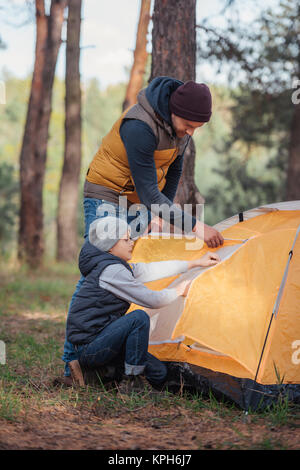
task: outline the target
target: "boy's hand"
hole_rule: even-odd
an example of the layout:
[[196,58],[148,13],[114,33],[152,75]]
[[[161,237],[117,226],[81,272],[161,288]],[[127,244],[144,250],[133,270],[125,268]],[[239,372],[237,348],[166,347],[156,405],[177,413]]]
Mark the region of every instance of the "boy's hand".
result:
[[187,295],[192,281],[191,280],[189,281],[183,281],[176,287],[177,293],[179,296],[183,296],[186,297]]
[[[202,257],[198,260],[188,261],[189,269],[195,267],[207,267],[212,266],[218,264],[221,260],[219,256],[215,253],[208,252]],[[178,284],[176,288],[178,296],[182,296],[186,297],[187,295],[192,281],[190,280],[188,281],[183,281],[179,284]]]
[[208,252],[203,256],[200,259],[191,261],[189,263],[189,268],[198,267],[207,267],[212,266],[218,264],[221,260],[219,256],[215,253]]
[[201,267],[205,267],[212,266],[218,264],[221,260],[218,254],[209,252],[202,257],[201,257],[199,261],[201,263],[199,264]]

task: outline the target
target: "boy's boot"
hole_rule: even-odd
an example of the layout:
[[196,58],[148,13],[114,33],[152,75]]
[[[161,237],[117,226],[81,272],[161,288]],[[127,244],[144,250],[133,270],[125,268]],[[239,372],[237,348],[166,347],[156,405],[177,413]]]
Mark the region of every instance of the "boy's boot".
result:
[[85,387],[85,383],[82,372],[81,367],[78,360],[73,360],[68,363],[71,373],[72,378],[75,385],[82,387]]
[[113,381],[116,377],[116,367],[109,365],[105,366],[103,366],[96,369],[88,370],[90,369],[84,370],[83,369],[83,374],[84,380],[87,385],[97,386],[101,385],[105,385],[108,383]]
[[151,387],[146,379],[143,375],[128,375],[124,374],[121,382],[117,387],[119,392],[125,394],[130,394],[133,392],[146,392],[152,389],[151,388]]

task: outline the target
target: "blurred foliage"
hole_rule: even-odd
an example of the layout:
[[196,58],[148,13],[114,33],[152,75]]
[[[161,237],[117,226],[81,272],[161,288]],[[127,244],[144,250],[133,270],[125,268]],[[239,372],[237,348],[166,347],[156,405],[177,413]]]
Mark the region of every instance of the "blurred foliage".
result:
[[[200,31],[201,56],[213,62],[222,72],[229,62],[230,70],[227,86],[211,86],[213,97],[213,114],[210,122],[198,130],[194,138],[197,152],[195,172],[195,182],[206,200],[205,221],[211,225],[237,212],[262,204],[283,200],[285,183],[290,121],[293,108],[291,102],[292,77],[295,71],[295,56],[297,49],[294,33],[296,18],[292,0],[283,0],[279,8],[263,13],[248,29],[237,21],[229,23],[225,29],[217,31],[206,24],[202,30],[205,34],[202,40]],[[96,78],[82,85],[82,96],[82,167],[80,185],[80,198],[78,212],[79,222],[78,226],[79,234],[83,235],[84,225],[82,205],[82,188],[88,166],[99,146],[102,138],[109,130],[120,114],[127,84],[121,83],[102,90]],[[47,254],[54,258],[56,239],[56,215],[59,184],[63,162],[64,142],[64,82],[56,77],[54,85],[44,192],[44,217]],[[3,178],[12,184],[19,179],[19,157],[30,89],[30,77],[24,80],[16,78],[4,71],[0,79],[5,80],[7,103],[0,106],[0,165],[10,164],[10,177]],[[146,87],[150,68],[151,58],[150,54],[144,83]]]
[[[82,166],[80,188],[80,198],[78,210],[79,222],[78,226],[79,234],[83,236],[84,226],[82,188],[88,166],[99,146],[102,138],[110,129],[112,125],[119,116],[127,84],[120,84],[109,87],[105,90],[101,90],[99,82],[94,79],[84,85],[82,92],[82,122],[83,126],[82,141]],[[47,161],[43,196],[44,202],[44,220],[46,243],[46,254],[55,257],[56,233],[56,216],[59,185],[63,162],[64,144],[64,104],[65,88],[64,81],[56,78],[54,83],[51,120],[50,125]],[[17,183],[19,179],[19,156],[21,147],[31,83],[31,76],[23,80],[15,77],[3,70],[1,78],[5,83],[6,89],[6,105],[0,105],[0,166],[4,163],[11,165],[12,176]],[[16,236],[16,219],[14,219],[15,226],[10,235]],[[19,205],[18,198],[15,204]],[[17,196],[19,191],[15,190]]]
[[277,145],[267,147],[259,144],[250,146],[242,140],[236,140],[234,144],[228,145],[232,135],[233,118],[232,109],[235,103],[230,89],[220,86],[211,88],[214,102],[213,113],[210,122],[198,130],[194,138],[197,151],[197,155],[195,171],[195,181],[201,193],[205,199],[205,222],[212,225],[238,212],[260,205],[282,200],[283,189],[282,184],[282,167],[274,163],[277,153]]
[[[293,91],[293,77],[300,77],[299,20],[300,16],[299,3],[295,0],[279,0],[272,10],[257,9],[256,19],[249,24],[240,21],[238,10],[244,9],[241,0],[227,0],[226,7],[222,12],[223,28],[209,18],[199,28],[199,54],[202,60],[210,61],[224,77],[228,74],[228,85],[211,86],[213,97],[213,113],[211,121],[200,129],[194,138],[197,151],[195,173],[196,184],[206,200],[205,221],[211,225],[237,212],[262,204],[284,200],[289,138],[292,111],[291,95]],[[16,185],[19,178],[19,157],[32,78],[18,79],[3,70],[0,78],[5,82],[7,103],[0,106],[0,174],[1,198],[0,215],[7,214],[1,217],[0,238],[16,237],[16,213],[18,202]],[[121,83],[102,90],[96,78],[82,85],[82,165],[78,213],[79,221],[78,227],[79,235],[83,235],[84,225],[82,205],[82,189],[87,169],[104,136],[121,113],[127,83]],[[56,214],[59,185],[63,161],[64,143],[64,81],[56,78],[54,83],[51,119],[49,133],[48,153],[44,189],[44,219],[47,254],[54,258],[56,241]],[[149,56],[144,81],[146,87],[151,67],[151,53]],[[4,3],[0,0],[0,8]]]
[[207,23],[199,26],[199,55],[216,66],[216,71],[225,74],[229,63],[228,87],[231,104],[228,110],[231,115],[231,125],[221,142],[212,143],[219,157],[219,165],[211,169],[215,174],[216,185],[211,185],[205,193],[209,218],[208,223],[214,223],[218,220],[254,206],[284,200],[285,194],[291,122],[294,111],[294,106],[291,100],[294,79],[300,78],[300,3],[295,0],[282,0],[275,3],[273,8],[258,12],[256,19],[247,24],[239,19],[241,2],[235,0],[235,15],[232,10],[227,17],[226,24],[222,29]]
[[15,179],[13,166],[6,163],[1,163],[0,166],[0,251],[2,255],[6,252],[10,242],[14,239],[14,231],[16,227],[17,203],[19,187]]
[[[212,90],[214,105],[212,120],[197,132],[195,142],[197,151],[195,179],[201,193],[206,198],[205,219],[207,223],[213,224],[238,211],[279,199],[282,180],[281,173],[278,167],[272,167],[271,164],[276,154],[276,145],[268,148],[262,145],[251,144],[251,148],[242,140],[236,141],[232,147],[226,149],[226,144],[230,138],[233,120],[232,111],[235,101],[229,88],[222,86],[214,86]],[[87,169],[104,136],[119,117],[126,88],[125,83],[109,87],[105,90],[101,90],[98,80],[94,79],[83,86],[82,99],[83,103],[82,114],[83,125],[82,146],[83,152],[78,213],[79,222],[78,226],[79,234],[83,236],[84,224],[82,190]],[[56,78],[54,84],[51,121],[50,126],[48,152],[44,189],[44,218],[47,256],[55,257],[56,233],[56,215],[59,184],[63,162],[64,140],[64,82]],[[3,77],[6,84],[7,104],[1,106],[0,121],[1,130],[0,139],[0,164],[6,162],[12,165],[14,181],[19,181],[19,156],[27,108],[27,102],[30,90],[30,78],[25,80],[17,79],[6,73]]]

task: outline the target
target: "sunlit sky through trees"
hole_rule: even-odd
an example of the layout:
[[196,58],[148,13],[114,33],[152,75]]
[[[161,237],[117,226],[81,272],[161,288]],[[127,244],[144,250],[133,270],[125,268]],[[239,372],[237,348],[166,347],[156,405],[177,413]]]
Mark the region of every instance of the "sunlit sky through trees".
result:
[[[102,88],[106,88],[110,84],[115,84],[127,80],[128,72],[133,60],[133,51],[135,44],[137,23],[139,14],[140,0],[83,0],[81,46],[83,47],[81,57],[81,71],[82,83],[93,77],[98,79]],[[14,0],[8,3],[4,0],[0,0],[0,32],[2,40],[6,43],[7,48],[0,51],[0,77],[4,70],[11,72],[15,76],[22,78],[29,75],[33,68],[35,38],[34,9],[29,9],[26,0]],[[224,6],[227,0],[211,0],[207,2],[197,0],[197,23],[208,17],[218,25],[222,25],[224,15],[218,15]],[[252,16],[257,12],[259,3],[255,0],[236,0],[236,4],[240,6],[240,14],[245,21],[250,21]],[[202,62],[197,66],[197,80],[211,82],[222,81],[222,76],[217,77],[211,66]],[[64,77],[65,59],[64,45],[60,51],[56,72],[59,77]],[[277,4],[277,0],[269,0],[264,2],[264,7],[268,5]],[[149,53],[151,50],[151,22],[148,36],[149,46]]]

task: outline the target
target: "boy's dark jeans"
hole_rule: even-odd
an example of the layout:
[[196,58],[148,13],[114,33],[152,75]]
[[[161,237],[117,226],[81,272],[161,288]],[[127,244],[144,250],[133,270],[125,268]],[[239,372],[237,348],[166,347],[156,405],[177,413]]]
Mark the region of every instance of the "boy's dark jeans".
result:
[[136,310],[114,321],[104,328],[94,340],[89,344],[78,346],[76,348],[81,366],[85,369],[97,369],[104,365],[108,365],[119,356],[124,358],[125,362],[125,374],[130,375],[138,375],[143,372],[149,382],[153,385],[160,385],[165,381],[167,374],[167,369],[164,363],[160,361],[148,352],[148,344],[150,320],[146,312],[142,310]]

